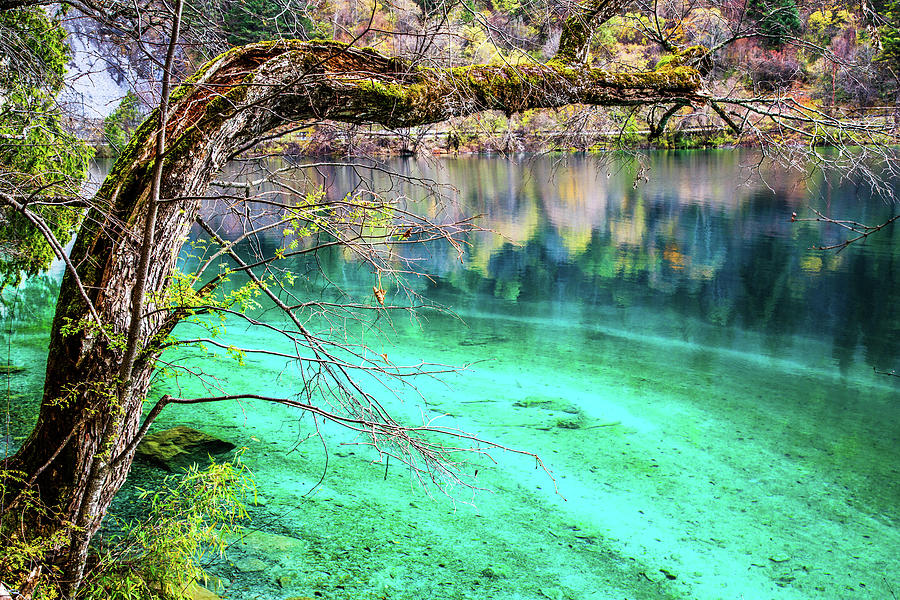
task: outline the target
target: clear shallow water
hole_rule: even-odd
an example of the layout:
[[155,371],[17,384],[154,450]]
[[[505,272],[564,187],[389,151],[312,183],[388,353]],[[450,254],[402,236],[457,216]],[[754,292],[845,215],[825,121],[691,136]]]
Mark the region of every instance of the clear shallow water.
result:
[[[452,308],[456,315],[427,311],[417,323],[399,315],[351,326],[395,363],[475,364],[459,375],[417,381],[418,393],[383,400],[408,417],[447,415],[440,421],[499,443],[540,453],[553,478],[519,455],[499,452],[479,467],[478,483],[491,492],[457,489],[452,498],[428,496],[399,466],[379,464],[345,432],[328,429],[324,448],[310,420],[289,411],[247,403],[174,410],[161,417],[160,427],[186,423],[248,447],[246,460],[256,472],[263,505],[254,509],[254,534],[210,570],[231,582],[223,595],[235,598],[381,598],[889,598],[900,592],[900,477],[898,379],[873,372],[896,369],[900,360],[900,253],[896,228],[838,254],[811,249],[842,240],[840,231],[812,223],[789,223],[792,211],[804,217],[809,203],[837,217],[876,223],[897,209],[814,179],[810,192],[799,177],[770,174],[763,186],[739,168],[753,156],[731,151],[651,154],[647,182],[632,185],[641,172],[634,162],[603,163],[594,158],[534,159],[520,163],[478,157],[427,163],[395,160],[389,167],[458,187],[458,205],[445,210],[485,215],[481,224],[503,235],[473,235],[462,264],[448,248],[432,247],[419,255],[432,278],[408,282],[426,298]],[[221,388],[283,395],[297,389],[296,373],[283,362],[247,356],[247,367],[183,350],[176,355],[215,377]],[[328,298],[338,287],[361,299],[370,293],[375,275],[336,252],[323,251],[317,259],[332,285],[323,293],[317,277],[298,285],[297,293]],[[21,326],[12,340],[21,363],[39,361],[41,329]],[[340,198],[356,184],[356,174],[348,168],[319,168],[331,197]],[[230,343],[275,348],[278,340],[229,322]],[[196,383],[160,381],[157,392],[203,393]],[[135,476],[145,482],[160,474],[140,465]],[[424,198],[412,204],[432,214],[437,207]],[[273,247],[283,243],[279,234],[256,242]],[[38,377],[21,375],[14,383],[36,386]],[[296,260],[293,271],[310,274],[310,263]],[[197,335],[188,325],[178,334]]]

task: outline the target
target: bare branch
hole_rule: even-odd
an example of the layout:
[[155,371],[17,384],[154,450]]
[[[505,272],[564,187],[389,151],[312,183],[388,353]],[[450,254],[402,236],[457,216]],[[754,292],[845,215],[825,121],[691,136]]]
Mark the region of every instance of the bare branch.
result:
[[[421,426],[404,426],[392,421],[386,422],[346,416],[325,410],[315,405],[289,398],[268,396],[256,394],[234,394],[220,396],[189,398],[164,397],[166,403],[195,404],[228,401],[244,399],[264,401],[302,410],[372,438],[371,444],[379,453],[395,457],[411,468],[420,480],[424,475],[444,492],[447,484],[459,483],[471,488],[474,484],[462,480],[458,469],[462,465],[453,457],[461,452],[466,455],[477,454],[496,462],[483,448],[492,448],[534,458],[536,465],[543,470],[556,486],[556,481],[539,456],[534,453],[509,447],[496,442],[492,442],[456,429],[435,425],[433,420],[424,420]],[[435,434],[463,440],[472,443],[472,447],[455,448],[428,440],[422,434]],[[400,449],[400,453],[391,452],[381,445],[385,440]],[[423,460],[424,466],[420,466],[419,459]]]
[[832,218],[825,215],[815,208],[809,208],[817,216],[814,218],[797,218],[796,213],[792,213],[791,222],[820,222],[835,225],[844,229],[854,235],[841,243],[824,246],[816,246],[815,249],[820,250],[834,250],[839,253],[852,244],[866,239],[871,235],[889,226],[900,218],[900,214],[895,215],[884,222],[880,224],[872,226],[848,220],[841,220]]

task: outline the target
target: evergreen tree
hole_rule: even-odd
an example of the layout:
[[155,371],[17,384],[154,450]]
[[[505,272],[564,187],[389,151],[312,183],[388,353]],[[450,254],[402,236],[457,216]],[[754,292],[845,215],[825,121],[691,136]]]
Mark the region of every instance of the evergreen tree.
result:
[[116,109],[103,122],[104,135],[114,155],[122,151],[130,139],[133,132],[144,118],[140,99],[133,92],[129,91]]
[[747,9],[747,16],[757,21],[759,34],[764,38],[765,45],[777,48],[782,46],[788,37],[798,35],[802,30],[802,24],[796,4],[794,0],[748,0]]
[[895,0],[888,3],[884,15],[887,23],[878,30],[881,36],[882,50],[877,58],[884,63],[892,70],[897,71],[900,67],[900,1]]
[[[55,100],[63,86],[66,67],[70,54],[64,29],[41,6],[0,12],[0,144],[0,191],[24,198],[31,202],[77,189],[86,175],[90,149],[63,128],[61,111]],[[23,273],[31,275],[45,270],[55,255],[37,228],[20,213],[5,207],[0,209],[0,286],[19,282]],[[78,220],[79,210],[71,207],[40,205],[33,208],[46,222],[57,239],[64,245],[69,240]]]
[[225,12],[224,25],[227,40],[230,45],[235,46],[262,41],[284,38],[295,38],[310,39],[319,37],[315,24],[300,7],[286,6],[271,0],[243,0],[238,2],[232,2]]

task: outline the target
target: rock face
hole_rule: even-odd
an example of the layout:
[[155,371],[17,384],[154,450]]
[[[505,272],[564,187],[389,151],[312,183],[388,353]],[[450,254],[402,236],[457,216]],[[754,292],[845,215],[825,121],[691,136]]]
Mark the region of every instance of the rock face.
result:
[[152,97],[153,83],[156,78],[155,68],[133,43],[128,43],[119,32],[104,26],[73,8],[61,21],[68,33],[67,40],[72,51],[71,59],[67,67],[66,88],[59,99],[82,129],[92,122],[98,123],[116,109],[123,98],[131,89],[142,99]]
[[234,449],[235,445],[202,432],[185,426],[180,426],[149,435],[138,445],[136,452],[136,458],[156,465],[170,471],[182,470],[188,468],[191,464],[196,463],[202,466],[208,463],[210,455],[222,454]]

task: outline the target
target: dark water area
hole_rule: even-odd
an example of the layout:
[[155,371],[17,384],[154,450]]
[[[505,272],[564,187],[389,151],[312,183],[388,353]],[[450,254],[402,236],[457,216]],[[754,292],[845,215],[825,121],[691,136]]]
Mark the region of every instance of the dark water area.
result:
[[[329,198],[336,201],[365,181],[392,194],[409,196],[411,206],[430,214],[481,215],[479,224],[493,233],[471,235],[462,261],[448,244],[399,250],[405,258],[419,261],[428,278],[407,282],[457,312],[473,307],[533,318],[563,316],[588,328],[626,327],[697,344],[747,350],[846,372],[853,367],[893,370],[900,352],[898,329],[897,235],[893,228],[844,252],[817,249],[837,244],[849,237],[841,227],[813,222],[791,223],[792,212],[801,219],[814,217],[810,207],[834,218],[876,225],[896,213],[896,207],[873,198],[857,187],[767,169],[762,181],[746,169],[758,159],[751,153],[728,150],[711,152],[670,152],[653,154],[641,164],[631,159],[602,159],[594,157],[534,158],[511,161],[470,157],[437,161],[396,160],[388,168],[410,178],[422,177],[457,190],[448,193],[456,203],[448,207],[413,186],[388,181],[388,175],[362,168],[315,167]],[[336,248],[319,252],[314,261],[298,259],[290,265],[295,272],[310,273],[310,265],[346,286],[368,289],[372,269],[354,273]],[[270,252],[285,244],[280,229],[261,234],[255,242]],[[805,343],[825,344],[829,352],[811,355]],[[612,310],[617,319],[593,318],[597,312]],[[218,223],[228,235],[229,223]]]
[[[378,398],[408,420],[432,418],[503,445],[539,453],[553,475],[548,476],[527,457],[501,452],[481,464],[477,484],[489,491],[458,488],[449,497],[424,490],[399,466],[384,465],[350,433],[327,427],[324,445],[309,417],[251,402],[172,409],[158,425],[188,424],[248,448],[244,457],[256,474],[262,505],[253,508],[255,533],[209,569],[225,582],[224,598],[450,598],[557,599],[891,598],[900,593],[900,379],[883,373],[900,368],[900,235],[894,226],[840,252],[818,249],[847,239],[840,226],[790,219],[812,217],[810,206],[834,218],[877,225],[899,209],[848,184],[769,169],[761,179],[744,168],[757,159],[751,152],[656,152],[643,158],[541,157],[513,161],[480,157],[436,160],[395,159],[375,168],[321,165],[309,170],[335,202],[366,180],[385,195],[404,195],[407,209],[435,218],[479,214],[485,231],[469,235],[462,250],[434,243],[397,248],[394,266],[411,261],[428,276],[405,279],[412,294],[386,284],[390,301],[437,303],[453,312],[426,310],[417,318],[371,314],[344,327],[397,364],[432,363],[471,366],[461,373],[417,381],[415,390],[384,391]],[[301,390],[300,373],[283,360],[249,355],[241,368],[228,356],[180,350],[164,355],[206,375],[206,387],[188,377],[160,380],[154,392],[291,394]],[[281,262],[298,277],[291,291],[299,298],[368,300],[379,281],[371,268],[340,249],[329,248]],[[22,399],[39,389],[41,340],[46,340],[46,322],[19,316],[11,338],[12,362],[36,367],[9,379]],[[225,340],[238,346],[283,349],[283,340],[229,319]],[[245,257],[291,244],[279,228],[242,243]],[[208,217],[214,228],[233,239],[242,228],[241,216]],[[410,181],[425,177],[448,197],[433,197]],[[201,261],[196,245],[184,252],[185,271]],[[143,465],[136,474],[145,484],[159,475]],[[176,335],[196,337],[196,324],[184,324]],[[390,179],[381,166],[411,179]],[[257,314],[270,315],[264,300]]]

